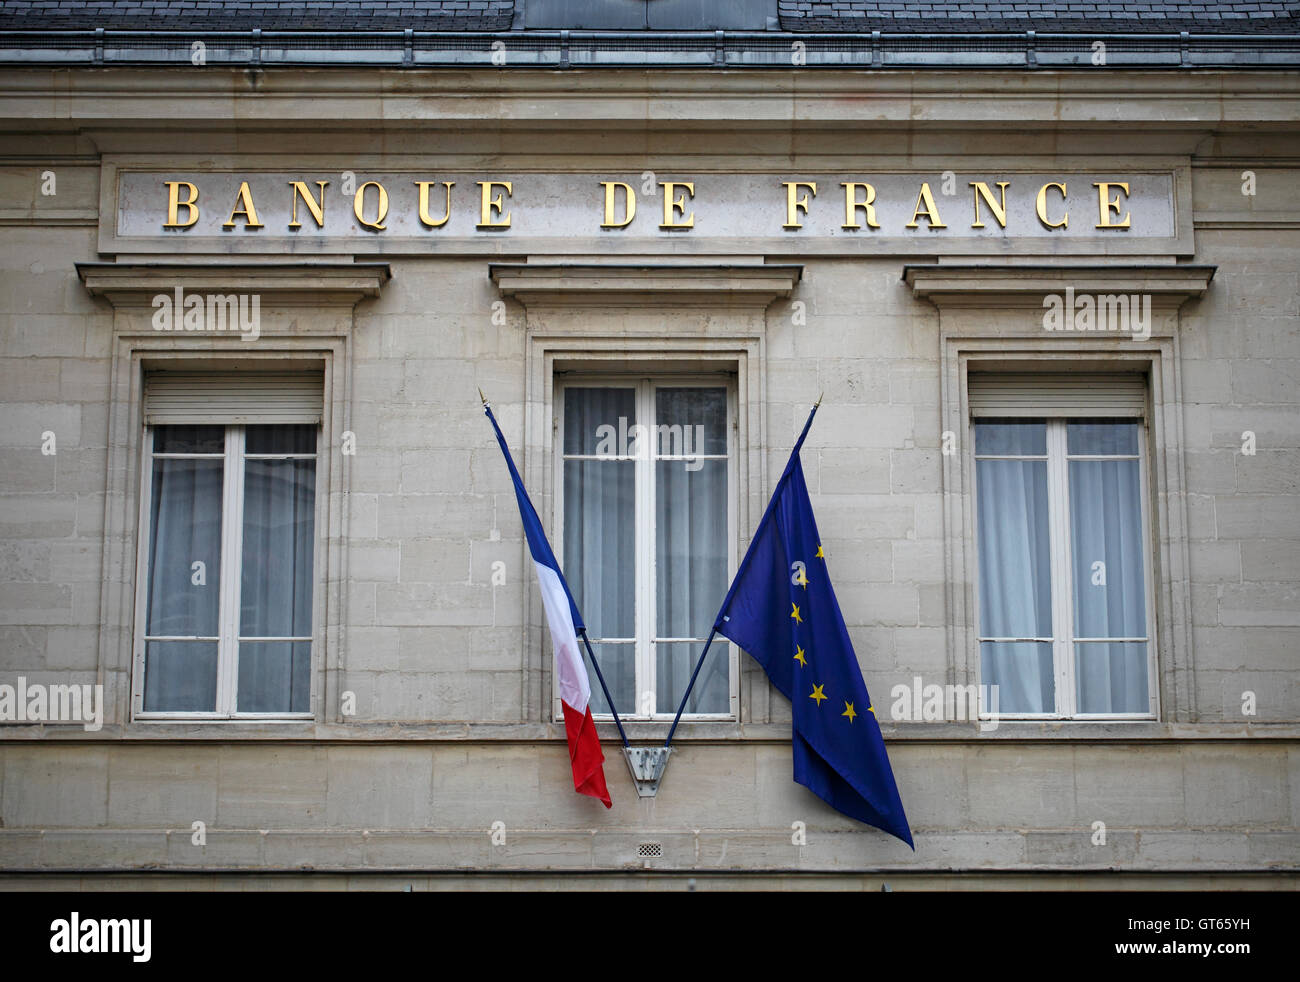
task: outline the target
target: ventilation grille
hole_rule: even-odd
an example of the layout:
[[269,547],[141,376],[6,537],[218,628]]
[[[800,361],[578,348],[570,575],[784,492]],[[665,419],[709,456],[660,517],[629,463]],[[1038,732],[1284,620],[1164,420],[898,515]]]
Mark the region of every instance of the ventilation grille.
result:
[[642,859],[662,858],[663,852],[662,844],[657,842],[646,842],[640,844],[638,848],[638,857]]

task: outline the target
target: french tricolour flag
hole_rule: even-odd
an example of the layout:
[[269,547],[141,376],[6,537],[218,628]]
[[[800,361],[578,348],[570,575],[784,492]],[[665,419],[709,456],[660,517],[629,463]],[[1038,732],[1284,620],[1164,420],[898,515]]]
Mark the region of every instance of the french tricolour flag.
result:
[[608,809],[612,805],[603,773],[603,756],[589,704],[590,684],[578,645],[578,634],[585,631],[585,626],[516,468],[501,430],[490,408],[484,401],[485,412],[493,427],[511,475],[530,552],[537,572],[542,599],[552,639],[568,744],[576,791],[600,799]]

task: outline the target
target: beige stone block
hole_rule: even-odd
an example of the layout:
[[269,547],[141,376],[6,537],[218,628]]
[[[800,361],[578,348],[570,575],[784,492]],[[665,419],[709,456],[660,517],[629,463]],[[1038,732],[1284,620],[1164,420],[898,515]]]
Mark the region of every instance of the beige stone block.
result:
[[329,784],[328,750],[322,747],[282,747],[236,744],[221,747],[220,754],[216,819],[213,824],[219,827],[252,829],[293,828],[319,826],[325,813]]
[[[884,450],[848,450],[840,448],[808,452],[809,456],[815,453],[818,464],[818,481],[812,487],[822,494],[887,494],[890,490],[890,469],[889,452]],[[809,479],[807,469],[804,478]]]
[[107,825],[107,804],[109,784],[108,764],[110,751],[106,749],[71,746],[54,748],[36,745],[9,746],[4,751],[4,793],[0,800],[4,828],[95,828]]
[[[1184,776],[1181,765],[1182,757],[1178,746],[1093,744],[1074,748],[1072,755],[1079,824],[1088,829],[1097,821],[1104,822],[1107,828],[1179,828],[1187,824],[1184,796]],[[1134,780],[1141,780],[1141,794],[1134,794]]]
[[13,358],[0,358],[0,391],[5,394],[6,399],[18,404],[44,404],[60,402],[60,360],[53,358],[33,357]]
[[[170,830],[166,835],[166,866],[173,868],[257,870],[265,867],[263,851],[268,834],[265,830],[251,829],[231,829],[209,824],[205,832],[206,840],[202,845],[195,844],[191,828]],[[290,836],[299,834],[297,829]]]
[[170,828],[190,830],[196,820],[212,825],[216,819],[219,766],[219,750],[215,747],[186,748],[167,746],[144,745],[115,750],[109,763],[108,824],[119,827]]
[[1241,571],[1243,580],[1269,582],[1300,580],[1300,550],[1288,542],[1265,540],[1241,542]]
[[1249,841],[1242,832],[1197,829],[1190,831],[1155,830],[1139,830],[1136,864],[1139,868],[1165,869],[1194,867],[1208,869],[1240,868],[1246,864],[1249,854]]
[[1246,493],[1270,493],[1286,495],[1293,501],[1300,487],[1300,454],[1293,448],[1284,450],[1259,450],[1253,455],[1239,455],[1236,460],[1236,489]]
[[1104,843],[1091,827],[1067,831],[1025,831],[1025,862],[1035,869],[1113,869],[1131,865],[1137,853],[1138,834],[1132,830],[1107,828]]
[[1252,747],[1248,753],[1235,746],[1223,747],[1212,745],[1183,747],[1187,817],[1189,825],[1196,827],[1242,828],[1264,828],[1282,826],[1290,817],[1289,790],[1287,786],[1285,750],[1273,747]]
[[73,591],[71,586],[63,584],[37,583],[0,583],[0,623],[17,624],[71,624],[76,622],[73,607]]
[[977,827],[996,828],[1074,828],[1084,819],[1077,802],[1069,747],[1018,746],[979,747],[967,755],[972,820]]

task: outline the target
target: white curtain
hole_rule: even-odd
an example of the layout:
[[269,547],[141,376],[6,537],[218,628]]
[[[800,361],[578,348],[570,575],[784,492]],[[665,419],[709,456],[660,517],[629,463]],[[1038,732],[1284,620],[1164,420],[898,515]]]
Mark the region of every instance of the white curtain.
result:
[[[223,460],[210,458],[162,458],[153,460],[150,517],[149,571],[145,635],[152,637],[217,637],[218,629],[221,559]],[[145,711],[212,712],[216,705],[217,641],[181,641],[147,640],[144,703]],[[156,452],[222,451],[222,439],[210,440],[209,427],[164,427],[154,431]]]
[[[980,594],[980,632],[983,637],[1050,638],[1052,634],[1047,474],[1046,460],[978,460],[977,481]],[[1054,678],[1051,642],[987,642],[981,642],[982,684],[997,685],[999,713],[1048,713],[1054,711]]]
[[[1142,541],[1139,462],[1135,460],[1075,460],[1069,462],[1070,477],[1075,637],[1116,638],[1146,637],[1145,576]],[[1144,713],[1149,711],[1147,655],[1146,642],[1076,643],[1076,672],[1080,713]]]
[[[315,461],[310,459],[245,460],[240,637],[311,637],[312,631],[313,552]],[[239,641],[237,710],[241,712],[310,712],[311,641]]]
[[[607,454],[611,459],[564,461],[564,517],[563,572],[584,621],[603,675],[619,713],[633,714],[638,706],[635,688],[635,461],[612,459],[631,448],[619,445],[618,434],[629,434],[636,421],[634,389],[567,388],[565,392],[565,454]],[[609,713],[610,707],[593,672],[590,707],[593,713]],[[599,643],[602,638],[624,638],[624,643]]]

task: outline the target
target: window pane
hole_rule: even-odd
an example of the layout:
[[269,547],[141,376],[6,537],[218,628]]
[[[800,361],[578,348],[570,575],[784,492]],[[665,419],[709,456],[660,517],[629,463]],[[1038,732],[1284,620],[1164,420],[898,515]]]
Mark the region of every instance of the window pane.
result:
[[296,424],[294,425],[251,425],[247,427],[245,453],[250,454],[310,454],[316,452],[316,426],[312,424]]
[[728,587],[726,536],[728,524],[726,484],[728,463],[724,460],[681,460],[656,462],[656,631],[657,637],[682,638],[706,638]]
[[564,454],[599,454],[612,456],[634,454],[632,427],[636,424],[634,388],[579,388],[567,387],[564,391]]
[[1080,713],[1149,713],[1147,644],[1143,641],[1076,644],[1079,709]]
[[977,479],[981,636],[1023,639],[1052,636],[1047,473],[1046,461],[982,460],[977,461]]
[[210,459],[182,459],[166,458],[153,460],[150,523],[149,581],[145,632],[152,636],[216,637],[218,626],[224,460]]
[[[703,642],[684,642],[668,643],[660,642],[655,645],[656,661],[656,708],[658,713],[675,713],[691,676],[694,666],[704,647]],[[726,714],[730,712],[729,691],[729,650],[724,638],[718,637],[711,648],[684,711],[688,713]]]
[[662,455],[727,454],[727,414],[726,391],[723,387],[707,388],[660,388],[656,390],[656,453]]
[[634,612],[636,563],[635,558],[635,461],[565,461],[564,466],[564,524],[563,571],[591,638],[629,638],[635,635]]
[[312,635],[311,618],[315,472],[315,460],[252,460],[245,461],[240,637],[303,637]]
[[1141,518],[1139,464],[1137,460],[1069,461],[1075,625],[1075,637],[1146,637],[1144,569]]
[[1046,424],[1042,422],[980,422],[975,424],[975,452],[980,455],[1019,455],[1023,456],[1046,455]]
[[154,428],[154,453],[224,453],[225,436],[224,427],[219,425],[200,426],[163,425]]
[[[631,715],[639,711],[635,691],[635,649],[633,644],[592,643],[592,648],[595,653],[602,673],[620,714]],[[590,669],[590,659],[580,641],[580,646],[583,650],[584,665],[588,668],[591,691],[589,707],[593,714],[610,714],[610,709],[595,672]]]
[[146,648],[144,710],[148,712],[214,712],[216,707],[217,642],[173,642],[147,641]]
[[310,708],[310,664],[311,642],[256,642],[240,641],[239,648],[237,712],[308,712]]
[[1098,420],[1080,420],[1067,423],[1067,443],[1068,453],[1074,455],[1114,455],[1138,453],[1139,428],[1138,423]]
[[987,697],[987,707],[990,712],[994,711],[996,697],[996,712],[1003,714],[1048,713],[1055,712],[1052,644],[1045,642],[981,642],[981,683],[990,686],[997,686],[996,695],[990,690]]

